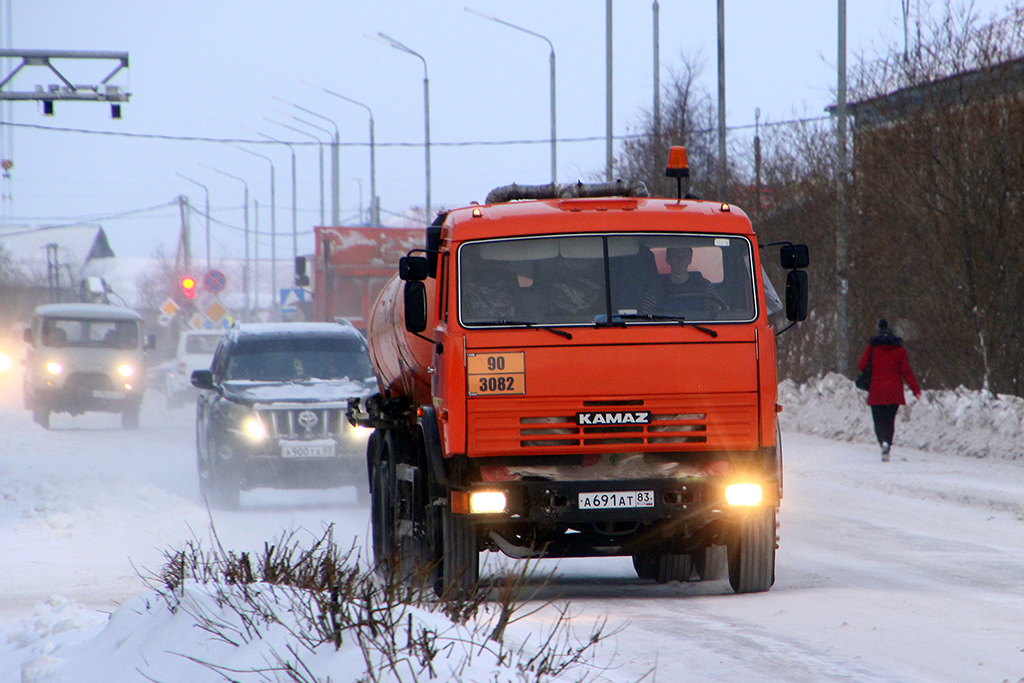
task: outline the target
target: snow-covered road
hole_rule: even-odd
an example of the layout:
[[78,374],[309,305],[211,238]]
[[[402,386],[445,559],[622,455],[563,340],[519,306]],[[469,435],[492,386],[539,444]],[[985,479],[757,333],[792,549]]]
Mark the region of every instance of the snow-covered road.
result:
[[[626,626],[607,645],[616,652],[607,680],[634,681],[656,667],[649,681],[974,681],[995,683],[1024,681],[1024,462],[969,458],[895,448],[893,462],[881,464],[874,447],[785,432],[786,474],[776,586],[769,593],[733,596],[726,582],[662,586],[637,580],[628,559],[562,561],[559,580],[541,595],[568,598],[579,625],[607,617],[610,627]],[[168,413],[155,393],[144,408],[141,430],[121,431],[117,416],[55,417],[50,432],[37,427],[17,404],[0,406],[0,673],[0,681],[20,681],[18,648],[4,640],[4,632],[24,631],[37,603],[56,595],[106,612],[146,590],[138,574],[159,568],[164,551],[194,537],[209,541],[210,518],[199,502],[194,469],[193,418],[188,409]],[[368,536],[367,511],[355,505],[354,490],[321,492],[257,492],[245,495],[241,512],[212,514],[218,537],[229,550],[257,550],[291,528],[317,536],[330,521],[341,545]]]

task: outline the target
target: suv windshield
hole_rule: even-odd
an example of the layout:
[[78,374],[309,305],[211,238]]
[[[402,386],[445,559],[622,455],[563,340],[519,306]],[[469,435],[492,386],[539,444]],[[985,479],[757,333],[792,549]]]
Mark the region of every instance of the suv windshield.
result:
[[660,233],[619,235],[584,235],[466,242],[459,250],[460,321],[465,326],[526,323],[548,325],[586,324],[683,318],[695,322],[749,322],[756,318],[751,247],[747,237]]
[[137,347],[139,339],[139,327],[136,321],[62,318],[47,318],[42,321],[41,334],[43,345],[49,347],[86,347],[130,350]]
[[322,337],[289,337],[239,339],[230,352],[225,379],[230,380],[277,381],[294,381],[314,379],[329,380],[351,379],[361,381],[374,375],[364,346],[353,340]]

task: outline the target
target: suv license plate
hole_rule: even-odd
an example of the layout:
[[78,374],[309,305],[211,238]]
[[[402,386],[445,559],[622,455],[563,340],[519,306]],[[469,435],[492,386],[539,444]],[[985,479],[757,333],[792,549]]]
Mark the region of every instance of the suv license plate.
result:
[[589,493],[580,493],[578,499],[579,510],[626,508],[645,508],[654,507],[654,492],[651,490],[641,491],[597,492]]
[[336,454],[336,443],[333,441],[318,441],[316,442],[286,442],[281,444],[282,454],[282,458],[333,458]]

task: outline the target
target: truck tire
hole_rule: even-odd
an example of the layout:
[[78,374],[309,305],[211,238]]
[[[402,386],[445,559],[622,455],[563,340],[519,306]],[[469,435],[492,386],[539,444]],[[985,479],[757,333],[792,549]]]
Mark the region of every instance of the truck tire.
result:
[[386,577],[390,576],[394,560],[394,527],[391,497],[391,487],[388,462],[384,459],[383,440],[379,438],[371,438],[368,443],[368,462],[370,463],[371,535],[374,558],[374,566],[379,573]]
[[694,570],[697,580],[703,581],[716,580],[723,576],[726,563],[725,550],[723,546],[713,545],[709,545],[693,553],[693,562]]
[[736,593],[764,592],[770,589],[775,579],[776,519],[776,512],[773,508],[752,511],[741,519],[727,545],[729,583]]
[[473,595],[477,589],[479,581],[479,557],[475,526],[468,515],[453,514],[449,507],[444,507],[442,513],[443,539],[441,577],[442,598],[466,599]]

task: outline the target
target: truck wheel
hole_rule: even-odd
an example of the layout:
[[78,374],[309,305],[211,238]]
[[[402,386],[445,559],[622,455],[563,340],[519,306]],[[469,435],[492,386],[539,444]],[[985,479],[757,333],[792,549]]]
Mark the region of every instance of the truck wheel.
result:
[[724,550],[723,546],[709,545],[702,549],[698,550],[693,553],[693,562],[694,570],[697,580],[704,581],[719,579],[723,575],[726,562]]
[[389,575],[393,563],[394,543],[394,526],[390,492],[389,463],[384,459],[380,439],[371,438],[368,444],[368,459],[370,463],[371,535],[375,566],[378,572],[385,576]]
[[138,429],[139,423],[140,410],[139,406],[135,406],[126,409],[121,415],[121,420],[122,428],[131,430]]
[[736,593],[764,592],[770,589],[775,578],[776,520],[776,513],[774,508],[753,511],[742,518],[727,545],[729,582]]
[[474,524],[467,515],[452,514],[449,507],[444,507],[442,514],[443,540],[442,557],[442,597],[449,597],[465,599],[471,596],[477,588],[479,581],[479,556],[477,547],[476,530]]
[[33,421],[41,426],[45,429],[50,429],[50,410],[46,408],[33,408]]
[[656,556],[645,554],[634,554],[632,558],[634,568],[637,574],[639,579],[654,579],[655,571]]

